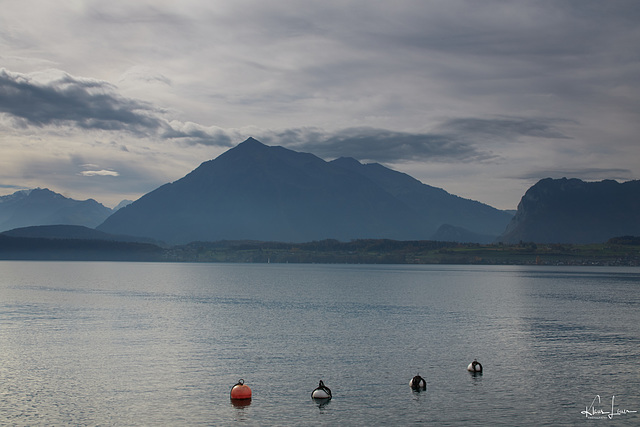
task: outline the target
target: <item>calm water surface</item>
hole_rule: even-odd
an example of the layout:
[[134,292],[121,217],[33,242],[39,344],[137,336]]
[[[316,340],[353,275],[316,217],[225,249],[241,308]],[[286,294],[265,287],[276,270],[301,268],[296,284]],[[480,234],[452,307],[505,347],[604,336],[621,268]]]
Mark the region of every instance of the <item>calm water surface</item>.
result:
[[[0,262],[0,424],[19,425],[388,425],[415,424],[444,425],[640,425],[640,268],[620,268],[330,265]],[[232,406],[228,390],[241,377],[254,390],[249,406]],[[310,394],[321,378],[333,391],[334,398],[323,406],[311,400]],[[428,381],[428,391],[414,394],[407,385],[412,376],[418,373]],[[583,411],[595,401],[592,409],[609,412],[614,400],[614,419],[589,419]],[[476,357],[484,366],[484,375],[472,376],[465,368]]]

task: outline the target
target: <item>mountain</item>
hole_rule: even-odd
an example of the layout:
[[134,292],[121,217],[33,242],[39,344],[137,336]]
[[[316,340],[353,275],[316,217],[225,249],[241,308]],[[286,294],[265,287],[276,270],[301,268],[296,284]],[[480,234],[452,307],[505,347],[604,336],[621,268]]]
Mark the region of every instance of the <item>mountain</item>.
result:
[[113,208],[113,212],[114,212],[132,203],[133,202],[132,200],[124,199],[118,205]]
[[[489,236],[496,236],[501,234],[511,219],[513,215],[479,202],[462,198],[451,194],[442,189],[427,185],[406,174],[389,169],[377,163],[363,164],[352,158],[343,158],[330,162],[337,166],[354,172],[366,177],[415,211],[421,214],[426,224],[436,232],[442,224],[448,224],[458,228],[477,231],[470,234],[482,234],[481,238],[483,242]],[[431,240],[439,240],[436,235],[430,235]],[[470,240],[475,243],[481,240]]]
[[507,243],[529,242],[544,243],[574,243],[579,244],[604,242],[613,237],[629,235],[640,235],[640,181],[630,181],[621,183],[611,180],[596,182],[587,182],[577,179],[554,179],[548,178],[540,181],[530,188],[521,199],[516,214],[505,231],[496,241]]
[[62,224],[79,225],[90,227],[95,227],[104,221],[113,211],[92,199],[81,201],[68,198],[47,189],[22,190],[7,196],[0,197],[0,231],[29,226]]
[[[437,208],[427,209],[430,200],[435,204],[445,203],[451,198],[459,199],[443,191],[426,186],[406,175],[397,173],[378,165],[371,168],[360,168],[361,164],[353,159],[327,162],[311,154],[297,152],[276,146],[266,146],[252,137],[213,160],[205,162],[183,178],[162,186],[116,212],[96,229],[104,232],[144,236],[172,243],[187,243],[193,241],[246,240],[301,242],[326,239],[348,240],[362,238],[385,238],[403,240],[428,239],[442,223],[429,217]],[[496,230],[495,237],[503,230],[511,217],[502,212],[476,202],[466,201],[463,216],[488,216],[488,220],[475,222],[483,229]],[[423,194],[431,191],[438,193],[438,197]],[[392,181],[382,185],[385,175]],[[449,212],[449,217],[457,217],[458,213]],[[412,188],[403,188],[409,182]]]
[[49,239],[68,239],[81,240],[110,241],[139,243],[147,243],[157,245],[162,245],[162,243],[149,238],[142,238],[133,236],[121,235],[116,235],[103,232],[88,227],[73,225],[45,225],[41,226],[33,226],[13,229],[0,233],[0,234],[11,237],[26,238]]

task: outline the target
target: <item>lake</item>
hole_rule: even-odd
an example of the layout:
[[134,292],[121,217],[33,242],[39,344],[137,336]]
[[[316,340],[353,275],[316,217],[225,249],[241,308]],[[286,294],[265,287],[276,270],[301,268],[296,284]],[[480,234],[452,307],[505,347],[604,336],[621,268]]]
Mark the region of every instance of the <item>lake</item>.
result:
[[[0,424],[19,425],[385,425],[576,425],[640,425],[640,407],[640,268],[475,266],[118,263],[100,262],[0,262]],[[229,390],[242,377],[254,394],[248,406],[231,404]],[[334,393],[328,404],[311,400],[310,394],[321,379]],[[407,384],[416,373],[427,379],[427,391],[413,392]],[[485,366],[482,376],[467,372],[466,366],[475,358]]]

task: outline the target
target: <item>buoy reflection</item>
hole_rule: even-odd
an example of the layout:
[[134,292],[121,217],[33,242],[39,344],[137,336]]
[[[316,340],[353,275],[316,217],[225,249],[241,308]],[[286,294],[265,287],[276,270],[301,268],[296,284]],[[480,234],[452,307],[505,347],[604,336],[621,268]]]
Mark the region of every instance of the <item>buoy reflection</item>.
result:
[[250,405],[252,401],[251,399],[231,399],[231,403],[234,407],[238,408],[242,408],[246,407]]
[[327,406],[331,403],[331,399],[327,398],[312,398],[313,402],[321,409],[326,407]]

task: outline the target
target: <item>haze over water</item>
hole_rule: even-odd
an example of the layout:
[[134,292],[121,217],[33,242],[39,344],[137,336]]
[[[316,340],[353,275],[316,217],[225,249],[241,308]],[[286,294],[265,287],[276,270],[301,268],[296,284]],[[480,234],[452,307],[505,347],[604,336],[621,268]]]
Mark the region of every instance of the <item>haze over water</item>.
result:
[[[586,420],[590,413],[610,411],[613,398],[615,425],[638,425],[640,407],[640,310],[640,268],[618,268],[330,265],[0,262],[0,423],[20,425],[222,425],[236,423],[251,425],[363,425],[420,423],[436,425],[537,425],[610,424],[608,419]],[[254,391],[250,405],[237,408],[229,402],[229,389],[241,377]],[[333,390],[333,399],[323,406],[311,400],[310,395],[320,379]],[[407,383],[418,373],[427,380],[427,392],[413,393]],[[476,357],[484,366],[484,374],[473,377],[465,368]]]

